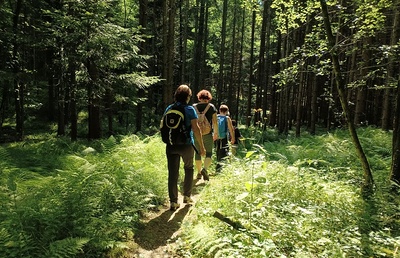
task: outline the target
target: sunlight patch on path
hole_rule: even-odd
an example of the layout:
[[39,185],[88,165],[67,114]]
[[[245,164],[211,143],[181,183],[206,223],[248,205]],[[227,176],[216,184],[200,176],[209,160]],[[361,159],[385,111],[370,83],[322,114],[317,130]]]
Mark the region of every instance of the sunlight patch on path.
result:
[[191,208],[196,203],[199,194],[206,184],[203,180],[195,180],[192,194],[193,204],[184,204],[182,195],[179,199],[181,206],[174,212],[170,211],[168,205],[163,206],[157,213],[148,214],[147,218],[144,221],[143,228],[140,229],[135,236],[135,243],[139,246],[130,257],[135,258],[179,258],[180,256],[176,254],[176,247],[175,242],[178,238],[181,232],[181,225],[187,215],[188,215]]

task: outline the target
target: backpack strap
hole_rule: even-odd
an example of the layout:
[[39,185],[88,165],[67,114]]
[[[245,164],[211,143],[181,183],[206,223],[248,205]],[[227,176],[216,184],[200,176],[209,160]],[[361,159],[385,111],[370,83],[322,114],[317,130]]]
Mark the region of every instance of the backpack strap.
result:
[[191,130],[187,130],[191,127],[190,126],[188,127],[186,122],[187,120],[187,115],[185,107],[188,105],[180,102],[174,102],[174,103],[170,105],[170,107],[166,112],[171,109],[175,108],[179,109],[182,108],[182,111],[181,109],[183,116],[184,114],[184,119],[183,128],[186,132]]
[[210,107],[210,105],[208,102],[207,105],[203,112],[205,115]]
[[193,105],[195,109],[195,111],[199,114],[200,113],[198,109],[197,110],[197,105]]
[[206,114],[209,108],[210,108],[210,104],[208,102],[207,105],[205,109],[201,112],[198,110],[197,105],[194,105],[194,107],[196,111],[198,114],[203,113],[201,114]]

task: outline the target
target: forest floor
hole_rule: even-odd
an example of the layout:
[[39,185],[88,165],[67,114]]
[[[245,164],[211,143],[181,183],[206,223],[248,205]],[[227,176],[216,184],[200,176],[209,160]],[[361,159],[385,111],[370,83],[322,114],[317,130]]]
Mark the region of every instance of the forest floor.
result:
[[156,212],[148,213],[143,220],[142,226],[136,234],[134,240],[137,248],[130,257],[135,258],[177,258],[182,257],[176,253],[176,241],[178,240],[181,233],[181,226],[184,221],[190,214],[191,209],[198,199],[200,191],[209,183],[205,181],[195,179],[191,198],[194,200],[193,204],[189,205],[183,203],[183,195],[179,196],[180,207],[175,211],[169,211],[169,203],[163,206]]

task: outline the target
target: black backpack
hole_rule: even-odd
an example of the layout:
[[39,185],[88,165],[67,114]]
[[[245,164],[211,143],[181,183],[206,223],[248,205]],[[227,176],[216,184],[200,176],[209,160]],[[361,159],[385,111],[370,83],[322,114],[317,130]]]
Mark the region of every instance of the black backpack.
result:
[[178,105],[175,103],[163,116],[160,129],[163,142],[169,145],[179,145],[188,144],[188,140],[190,136],[185,124],[185,105]]

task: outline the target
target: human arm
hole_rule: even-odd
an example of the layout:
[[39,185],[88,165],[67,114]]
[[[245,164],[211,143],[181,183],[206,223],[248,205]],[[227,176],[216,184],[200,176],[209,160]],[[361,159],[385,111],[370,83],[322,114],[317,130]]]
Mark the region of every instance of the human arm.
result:
[[213,139],[215,142],[218,138],[218,126],[217,113],[214,113],[212,117],[213,133]]
[[191,126],[194,136],[195,139],[200,147],[199,153],[201,156],[205,156],[206,152],[204,145],[200,128],[198,124],[198,119],[192,119],[191,122]]
[[235,137],[234,128],[232,124],[232,121],[230,117],[227,117],[228,127],[229,132],[231,137],[231,144],[234,144],[235,142]]

